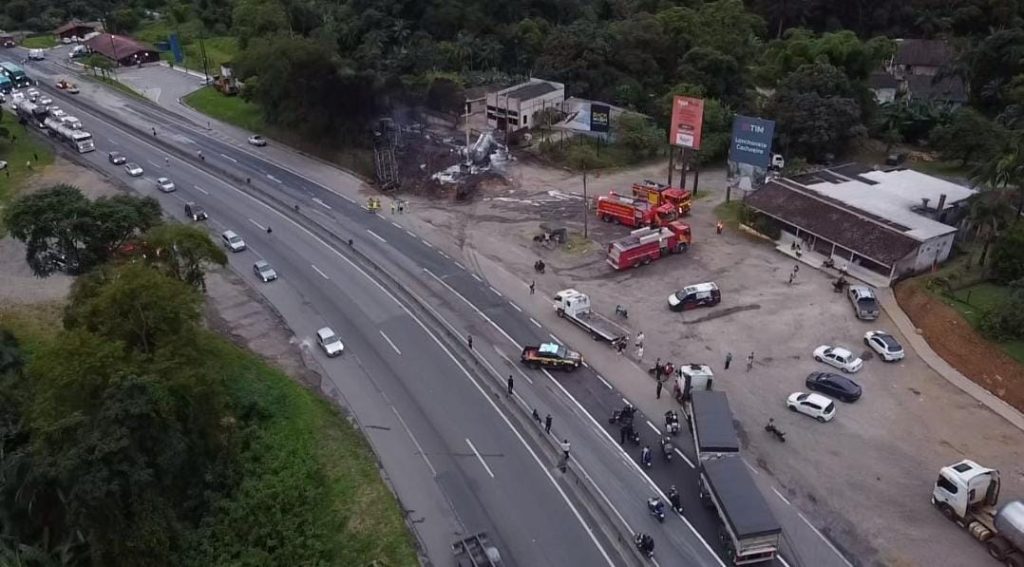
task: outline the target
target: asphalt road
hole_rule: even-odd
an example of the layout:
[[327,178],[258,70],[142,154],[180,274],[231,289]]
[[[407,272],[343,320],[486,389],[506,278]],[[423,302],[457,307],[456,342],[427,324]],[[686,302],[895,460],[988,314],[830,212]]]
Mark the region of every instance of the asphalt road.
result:
[[[376,448],[404,501],[399,476],[431,474],[441,495],[421,495],[428,513],[440,514],[446,500],[453,512],[445,520],[457,530],[490,529],[513,565],[605,564],[604,542],[574,511],[551,471],[460,363],[397,302],[317,239],[206,168],[213,162],[318,218],[432,300],[437,311],[477,338],[476,351],[497,370],[514,366],[519,382],[516,393],[523,406],[557,416],[556,434],[573,440],[573,462],[600,487],[598,497],[628,529],[646,531],[655,535],[660,563],[672,565],[719,565],[718,519],[697,502],[693,447],[682,434],[678,444],[688,458],[658,464],[644,475],[636,465],[639,448],[620,449],[605,418],[623,399],[588,367],[568,376],[523,370],[506,360],[515,360],[521,345],[552,340],[552,334],[454,260],[390,220],[366,212],[350,196],[324,188],[293,171],[262,159],[258,152],[223,142],[176,115],[127,98],[111,106],[84,88],[81,98],[59,102],[94,134],[99,152],[79,156],[118,175],[124,174],[105,163],[105,150],[120,150],[147,169],[146,178],[129,181],[140,193],[157,196],[172,215],[181,215],[183,200],[195,200],[207,207],[214,234],[231,227],[251,245],[248,252],[232,255],[232,267],[246,274],[257,257],[267,258],[281,274],[281,280],[261,287],[299,336],[307,339],[321,324],[330,324],[346,341],[346,356],[322,363]],[[670,518],[662,526],[646,515],[645,497],[674,483],[682,493],[686,519]],[[168,172],[180,187],[175,194],[158,194],[151,178]],[[421,535],[431,556],[437,558],[445,530],[434,522],[433,535]],[[47,63],[27,68],[45,81],[64,73]],[[88,109],[101,104],[136,131],[124,128]],[[388,408],[399,418],[401,428],[378,425]],[[655,430],[636,420],[645,443],[655,446]],[[554,329],[561,339],[579,340],[577,329]],[[188,159],[165,150],[165,143],[185,151]],[[201,150],[209,164],[191,157]]]

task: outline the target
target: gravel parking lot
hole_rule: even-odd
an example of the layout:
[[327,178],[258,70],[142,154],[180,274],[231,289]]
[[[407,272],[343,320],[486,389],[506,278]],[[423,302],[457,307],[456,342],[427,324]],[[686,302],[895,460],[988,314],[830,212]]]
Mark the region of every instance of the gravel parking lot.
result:
[[[591,294],[596,306],[610,315],[616,303],[629,306],[629,326],[646,334],[644,369],[656,359],[710,364],[717,374],[716,388],[728,392],[749,460],[773,478],[778,491],[857,565],[982,565],[992,562],[978,543],[949,523],[929,505],[931,487],[940,467],[967,457],[1003,471],[1003,499],[1024,495],[1024,434],[936,374],[913,352],[885,313],[875,322],[858,321],[845,295],[833,293],[828,275],[803,263],[793,284],[787,283],[795,262],[764,241],[728,230],[721,236],[714,234],[714,205],[724,200],[724,172],[703,172],[701,190],[712,194],[696,201],[692,217],[695,245],[683,257],[672,257],[634,271],[615,273],[608,269],[601,246],[576,244],[572,250],[544,248],[530,240],[540,221],[561,222],[578,231],[582,225],[579,179],[566,173],[519,164],[511,186],[486,191],[473,203],[452,207],[450,203],[423,202],[404,223],[415,224],[455,256],[476,267],[499,287],[537,282],[538,294],[528,305],[538,316],[551,314],[546,297],[561,288],[574,287]],[[813,360],[812,349],[821,344],[842,344],[864,357],[864,369],[852,376],[865,390],[861,400],[853,404],[838,403],[837,417],[828,424],[785,410],[786,396],[803,388],[809,372],[830,368]],[[653,383],[638,364],[624,365],[606,347],[584,339],[580,332],[567,326],[558,334],[579,350],[620,390],[637,399],[647,415],[659,415],[675,403],[665,398],[655,401]],[[722,304],[681,314],[666,309],[667,295],[685,285],[714,280],[722,287]],[[874,328],[892,332],[908,349],[906,360],[885,364],[863,345],[863,333]],[[663,165],[589,179],[591,197],[615,189],[628,192],[631,181],[666,177]],[[601,243],[626,233],[626,229],[590,219],[590,238]],[[783,445],[762,430],[770,417],[789,435]],[[539,255],[552,268],[539,277],[530,266]],[[735,357],[728,372],[722,366],[727,352]],[[753,369],[745,371],[746,356],[755,352]]]

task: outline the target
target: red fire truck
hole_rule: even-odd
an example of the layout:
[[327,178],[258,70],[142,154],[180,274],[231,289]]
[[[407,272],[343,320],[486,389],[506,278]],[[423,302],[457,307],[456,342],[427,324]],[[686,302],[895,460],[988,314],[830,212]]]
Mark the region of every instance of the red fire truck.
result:
[[680,253],[687,250],[691,242],[691,229],[688,225],[679,221],[673,221],[660,228],[643,228],[632,231],[629,236],[611,242],[608,247],[607,263],[616,270],[639,267],[673,253]]
[[605,222],[611,222],[637,228],[650,226],[659,227],[677,219],[679,214],[672,204],[653,205],[647,201],[612,192],[605,196],[598,197],[597,216]]
[[675,187],[648,180],[633,184],[632,193],[635,198],[646,200],[656,207],[668,203],[675,207],[679,216],[688,215],[691,209],[691,192],[686,189]]

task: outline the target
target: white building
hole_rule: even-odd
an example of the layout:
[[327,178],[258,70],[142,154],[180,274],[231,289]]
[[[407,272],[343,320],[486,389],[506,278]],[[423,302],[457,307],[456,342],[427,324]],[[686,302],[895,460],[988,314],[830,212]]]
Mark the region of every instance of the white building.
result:
[[538,113],[546,109],[560,110],[565,98],[564,84],[534,78],[529,81],[487,94],[487,123],[490,128],[512,132],[532,127],[540,120]]
[[970,198],[976,193],[972,189],[908,169],[875,170],[859,164],[850,164],[794,177],[776,179],[748,195],[745,201],[752,209],[777,221],[782,227],[784,241],[799,240],[804,250],[834,258],[836,262],[871,271],[889,281],[903,276],[928,270],[946,260],[950,254],[959,223],[966,214]]

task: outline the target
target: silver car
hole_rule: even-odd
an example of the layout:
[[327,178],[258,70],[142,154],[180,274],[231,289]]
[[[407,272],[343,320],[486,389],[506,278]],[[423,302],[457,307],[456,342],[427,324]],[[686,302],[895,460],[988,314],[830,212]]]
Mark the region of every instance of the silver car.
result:
[[873,290],[866,286],[855,285],[848,288],[848,297],[854,309],[857,318],[863,320],[873,320],[877,319],[880,313],[880,308],[875,294]]
[[167,193],[174,192],[176,188],[175,184],[168,178],[164,177],[160,177],[156,180],[157,188],[162,192]]
[[276,271],[272,268],[268,262],[264,260],[260,260],[254,264],[253,268],[254,274],[265,283],[275,280],[278,278]]
[[142,167],[135,163],[129,163],[125,165],[125,170],[128,175],[134,177],[139,177],[143,175],[144,171]]

